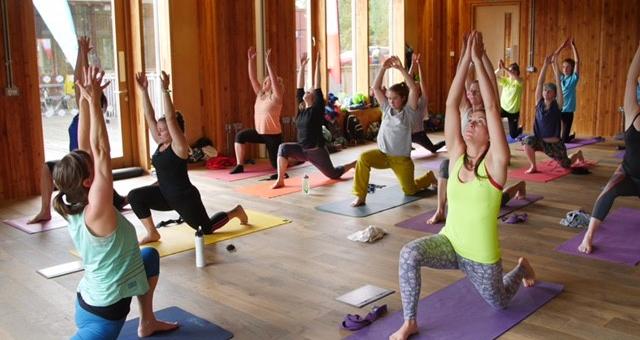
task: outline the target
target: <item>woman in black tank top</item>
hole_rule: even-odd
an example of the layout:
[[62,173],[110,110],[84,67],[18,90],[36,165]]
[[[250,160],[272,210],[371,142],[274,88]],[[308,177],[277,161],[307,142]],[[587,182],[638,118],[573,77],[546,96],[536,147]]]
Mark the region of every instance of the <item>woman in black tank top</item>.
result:
[[161,237],[156,228],[151,215],[151,210],[166,211],[176,210],[187,224],[197,230],[200,226],[205,234],[209,234],[223,226],[231,219],[235,217],[239,218],[242,224],[247,224],[247,215],[239,204],[228,212],[219,212],[209,217],[203,204],[198,189],[190,183],[187,168],[187,163],[189,148],[184,132],[184,121],[182,115],[175,111],[170,95],[168,75],[163,71],[160,79],[162,83],[164,105],[166,109],[165,116],[156,121],[154,111],[147,91],[148,81],[143,73],[136,74],[136,83],[144,95],[144,112],[146,121],[149,126],[151,136],[159,146],[152,157],[152,162],[155,167],[158,181],[156,184],[135,189],[130,192],[128,196],[129,202],[136,215],[142,222],[148,234],[138,242],[141,244],[158,241]]
[[625,128],[624,139],[626,148],[624,158],[595,202],[588,229],[578,249],[580,252],[588,254],[592,252],[593,238],[600,225],[609,212],[615,199],[619,196],[640,196],[640,106],[637,101],[636,88],[637,84],[637,80],[640,75],[640,46],[639,46],[629,67],[626,83],[624,101],[625,123]]

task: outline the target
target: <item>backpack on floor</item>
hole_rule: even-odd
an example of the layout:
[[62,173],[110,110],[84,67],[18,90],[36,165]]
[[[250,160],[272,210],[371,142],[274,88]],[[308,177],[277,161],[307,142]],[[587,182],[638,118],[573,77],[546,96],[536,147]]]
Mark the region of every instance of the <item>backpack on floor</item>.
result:
[[362,126],[358,118],[354,114],[350,114],[346,117],[345,124],[345,137],[349,142],[353,142],[360,143],[364,138],[364,131]]

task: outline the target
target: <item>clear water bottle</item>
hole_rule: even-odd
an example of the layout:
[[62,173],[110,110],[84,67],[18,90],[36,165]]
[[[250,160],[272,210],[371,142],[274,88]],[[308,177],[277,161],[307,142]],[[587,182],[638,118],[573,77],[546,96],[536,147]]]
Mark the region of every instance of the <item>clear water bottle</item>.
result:
[[196,263],[196,267],[200,268],[205,266],[204,251],[204,239],[202,229],[203,228],[199,227],[195,234],[195,247]]
[[306,174],[305,174],[302,181],[302,190],[305,195],[309,195],[310,193],[310,179],[308,175]]

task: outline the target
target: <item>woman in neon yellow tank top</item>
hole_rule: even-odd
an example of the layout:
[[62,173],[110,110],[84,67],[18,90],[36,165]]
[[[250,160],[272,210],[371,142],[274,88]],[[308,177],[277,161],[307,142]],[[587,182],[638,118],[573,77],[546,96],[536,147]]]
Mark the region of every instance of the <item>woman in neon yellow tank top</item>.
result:
[[505,308],[519,288],[521,282],[526,286],[533,286],[535,279],[534,271],[525,258],[520,258],[516,267],[510,272],[503,276],[497,226],[497,219],[502,193],[502,185],[506,182],[507,168],[510,155],[499,112],[494,88],[484,67],[475,68],[485,109],[476,110],[470,114],[463,131],[461,127],[459,105],[464,89],[464,82],[470,61],[479,66],[485,53],[481,33],[472,31],[467,41],[467,48],[462,56],[462,64],[455,76],[447,100],[445,127],[445,137],[451,161],[447,194],[449,201],[449,211],[447,223],[440,234],[420,238],[405,245],[401,251],[399,262],[399,275],[404,317],[404,323],[389,339],[402,340],[419,331],[416,316],[421,284],[421,266],[439,269],[459,269],[463,271],[485,301],[495,308]]
[[75,319],[78,330],[72,339],[116,339],[126,319],[133,295],[138,297],[140,313],[138,336],[145,337],[159,331],[168,331],[178,328],[177,324],[156,320],[153,310],[153,295],[159,276],[159,254],[154,248],[139,249],[135,229],[112,205],[113,184],[109,142],[104,119],[100,107],[100,98],[108,83],[102,84],[104,72],[97,68],[85,68],[83,76],[77,83],[81,94],[80,102],[87,101],[81,107],[78,132],[78,149],[66,155],[54,168],[53,179],[59,190],[53,202],[54,207],[69,223],[68,229],[73,242],[82,258],[85,271],[77,289],[76,313]]

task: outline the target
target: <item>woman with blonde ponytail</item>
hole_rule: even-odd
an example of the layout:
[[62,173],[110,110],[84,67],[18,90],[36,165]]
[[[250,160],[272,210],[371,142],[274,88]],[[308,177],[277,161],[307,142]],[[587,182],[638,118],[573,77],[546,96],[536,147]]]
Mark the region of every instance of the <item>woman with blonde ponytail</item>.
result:
[[117,339],[129,311],[132,297],[136,296],[139,302],[140,320],[138,335],[144,337],[159,331],[168,331],[178,328],[177,324],[155,320],[152,301],[159,274],[159,254],[154,248],[139,249],[135,229],[113,206],[113,184],[109,142],[105,124],[100,107],[101,92],[109,83],[102,84],[104,71],[90,66],[84,70],[83,83],[77,82],[81,95],[81,100],[88,103],[89,112],[81,112],[78,135],[79,149],[66,155],[54,168],[53,179],[59,191],[53,202],[55,210],[68,220],[70,236],[83,261],[84,275],[78,286],[75,319],[78,329],[72,339]]

